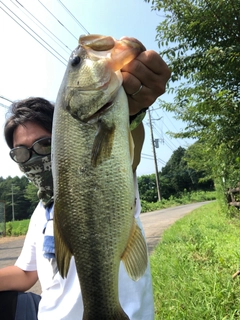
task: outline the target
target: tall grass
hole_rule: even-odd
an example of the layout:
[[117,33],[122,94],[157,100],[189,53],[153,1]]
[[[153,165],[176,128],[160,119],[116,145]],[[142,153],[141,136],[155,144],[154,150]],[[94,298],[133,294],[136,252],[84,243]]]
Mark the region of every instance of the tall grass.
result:
[[151,257],[151,263],[153,279],[156,316],[155,320],[168,320],[172,319],[177,320],[214,319],[218,320],[223,319],[240,319],[240,278],[232,279],[232,275],[238,270],[240,261],[240,221],[227,218],[226,213],[220,211],[219,205],[215,202],[197,209],[192,213],[178,221],[171,227],[165,231],[161,242],[156,249]]
[[7,222],[6,225],[6,235],[9,236],[14,236],[25,235],[27,232],[30,219],[26,219],[25,220],[17,221]]

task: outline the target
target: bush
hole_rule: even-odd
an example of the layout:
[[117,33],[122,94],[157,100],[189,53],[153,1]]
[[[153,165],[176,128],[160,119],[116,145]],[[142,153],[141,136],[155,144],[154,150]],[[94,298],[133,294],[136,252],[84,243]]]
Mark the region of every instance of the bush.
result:
[[146,212],[154,211],[174,206],[187,204],[190,203],[206,201],[215,200],[216,198],[216,192],[214,191],[207,191],[188,192],[184,191],[181,196],[180,198],[175,198],[174,196],[170,196],[168,200],[164,199],[161,200],[163,201],[157,202],[152,202],[150,203],[146,201],[142,200],[141,201],[142,209],[141,213]]

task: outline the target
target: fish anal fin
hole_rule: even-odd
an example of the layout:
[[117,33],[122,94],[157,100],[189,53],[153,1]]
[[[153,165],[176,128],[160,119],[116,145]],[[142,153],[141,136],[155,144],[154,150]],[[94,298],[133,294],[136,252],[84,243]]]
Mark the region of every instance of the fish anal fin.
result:
[[[71,254],[70,250],[62,238],[56,225],[56,223],[54,223],[54,230],[55,250],[55,254],[56,258],[57,266],[59,272],[62,277],[63,278],[67,277],[68,272],[71,258],[72,256],[72,252]],[[56,205],[54,209],[55,211],[54,216],[54,220],[57,215],[56,212]]]
[[98,130],[93,143],[91,159],[92,166],[96,167],[98,164],[109,158],[111,154],[114,136],[115,128],[115,126],[109,127],[102,121],[98,121]]
[[135,220],[134,221],[132,232],[127,246],[122,256],[122,260],[124,264],[126,270],[131,279],[135,281],[139,280],[144,273],[147,267],[148,261],[148,254],[147,249],[146,242],[140,228],[137,224]]

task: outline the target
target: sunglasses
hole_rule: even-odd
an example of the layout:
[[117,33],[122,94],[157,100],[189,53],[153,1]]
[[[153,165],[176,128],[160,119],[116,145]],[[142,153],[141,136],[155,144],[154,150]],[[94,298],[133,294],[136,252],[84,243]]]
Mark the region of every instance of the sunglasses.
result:
[[47,138],[43,138],[36,141],[33,144],[30,148],[28,148],[24,146],[19,146],[14,148],[10,150],[10,156],[15,162],[20,163],[24,163],[28,161],[32,156],[33,152],[38,155],[45,156],[50,154],[51,152],[51,138],[49,137]]

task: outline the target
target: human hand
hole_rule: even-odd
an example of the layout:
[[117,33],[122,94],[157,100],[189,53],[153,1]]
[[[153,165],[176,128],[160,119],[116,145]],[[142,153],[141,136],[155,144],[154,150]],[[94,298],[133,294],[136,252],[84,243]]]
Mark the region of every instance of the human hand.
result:
[[[158,53],[152,50],[147,50],[149,51],[144,51],[140,54],[133,60],[122,68],[123,84],[124,89],[128,96],[130,115],[133,115],[137,113],[142,109],[147,108],[153,104],[158,97],[164,93],[166,88],[166,84],[169,79],[171,74],[170,70],[164,60],[160,57]],[[133,38],[124,37],[124,38],[136,40]],[[141,87],[141,89],[138,93],[138,91]]]

